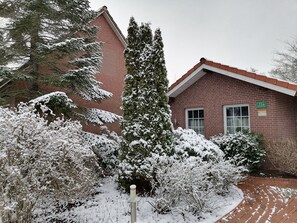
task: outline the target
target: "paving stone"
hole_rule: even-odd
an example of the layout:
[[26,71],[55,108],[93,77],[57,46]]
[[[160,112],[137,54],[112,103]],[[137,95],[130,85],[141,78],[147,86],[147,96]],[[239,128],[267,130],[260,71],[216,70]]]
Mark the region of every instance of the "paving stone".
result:
[[244,200],[235,209],[215,223],[297,223],[297,179],[287,178],[269,178],[250,176],[243,182],[238,184],[238,187],[244,192]]

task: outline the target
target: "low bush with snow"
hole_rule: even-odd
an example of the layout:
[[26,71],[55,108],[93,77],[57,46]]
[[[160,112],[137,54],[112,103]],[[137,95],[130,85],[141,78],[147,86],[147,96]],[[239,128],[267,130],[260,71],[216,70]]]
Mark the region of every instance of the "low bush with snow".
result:
[[90,150],[81,144],[83,140],[81,126],[78,122],[68,121],[57,119],[49,123],[46,119],[42,117],[34,110],[34,106],[28,106],[24,104],[20,104],[17,109],[0,108],[0,167],[1,171],[0,176],[0,215],[4,222],[31,222],[34,210],[38,208],[64,204],[70,202],[74,202],[78,199],[85,197],[91,193],[95,183],[98,179],[101,170],[98,165],[96,155]]
[[199,157],[203,159],[204,161],[213,160],[222,160],[224,156],[224,153],[219,149],[217,145],[208,140],[206,140],[204,136],[199,134],[197,135],[195,131],[190,129],[183,129],[179,127],[173,132],[174,136],[174,145],[175,155],[182,159],[187,158],[191,156]]
[[220,135],[212,137],[210,140],[220,147],[220,149],[224,152],[227,159],[232,159],[234,163],[236,163],[239,165],[243,165],[247,167],[250,171],[255,169],[259,167],[264,160],[266,155],[266,153],[263,147],[263,141],[261,136],[256,134],[248,133],[249,134],[238,132],[234,134]]
[[105,174],[113,174],[114,170],[118,167],[119,163],[119,158],[118,160],[120,145],[120,140],[117,134],[113,132],[109,132],[107,131],[106,133],[99,135],[87,132],[84,132],[84,145],[91,149],[96,155],[98,158],[100,165],[103,169]]
[[155,192],[153,207],[160,213],[165,213],[174,210],[185,211],[189,211],[198,216],[201,212],[205,212],[213,210],[214,204],[211,198],[218,194],[223,195],[227,193],[232,185],[243,179],[243,175],[245,168],[241,166],[236,166],[229,160],[223,160],[224,153],[215,144],[205,139],[202,135],[198,135],[192,130],[184,130],[180,128],[174,131],[175,139],[175,150],[176,154],[172,157],[168,157],[167,164],[156,171],[156,175],[152,182]]
[[154,153],[145,158],[125,159],[120,162],[118,172],[119,172],[118,181],[120,187],[124,190],[128,192],[131,184],[136,184],[138,187],[138,193],[146,194],[151,192],[152,188],[151,182],[154,178],[158,169],[162,169],[164,167],[169,164],[170,159],[171,158],[165,155],[161,155]]

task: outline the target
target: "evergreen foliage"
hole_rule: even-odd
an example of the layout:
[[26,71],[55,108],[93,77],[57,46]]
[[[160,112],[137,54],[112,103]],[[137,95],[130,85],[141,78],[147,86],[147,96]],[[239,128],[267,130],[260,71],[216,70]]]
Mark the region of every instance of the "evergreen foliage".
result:
[[[96,34],[99,28],[88,23],[97,15],[94,11],[90,9],[89,0],[6,0],[0,2],[0,15],[6,18],[8,22],[4,27],[0,29],[1,35],[0,40],[1,52],[3,56],[0,57],[0,80],[9,80],[12,82],[11,87],[14,91],[20,88],[20,83],[24,91],[15,94],[5,95],[15,98],[16,103],[20,101],[27,101],[50,91],[46,86],[55,86],[69,89],[74,93],[86,100],[100,101],[107,98],[111,97],[111,93],[105,91],[100,88],[101,83],[96,80],[95,76],[102,63],[102,58],[101,43],[96,41]],[[7,87],[4,91],[8,92]]]
[[213,136],[210,140],[214,143],[219,146],[221,150],[225,153],[225,159],[232,159],[234,164],[240,165],[244,165],[248,170],[252,171],[260,167],[260,165],[264,162],[266,155],[263,145],[263,137],[260,135],[252,133],[246,133],[239,132],[232,134]]
[[163,44],[160,30],[156,30],[155,34],[153,37],[149,24],[143,24],[139,27],[132,16],[128,29],[127,46],[125,54],[127,72],[122,100],[123,100],[123,119],[121,123],[123,138],[121,146],[122,150],[119,181],[121,186],[128,189],[130,184],[137,184],[140,190],[150,190],[150,179],[154,176],[155,168],[151,162],[153,156],[164,156],[172,154],[172,127],[170,110],[168,104],[168,98],[166,94],[168,85],[163,48]]

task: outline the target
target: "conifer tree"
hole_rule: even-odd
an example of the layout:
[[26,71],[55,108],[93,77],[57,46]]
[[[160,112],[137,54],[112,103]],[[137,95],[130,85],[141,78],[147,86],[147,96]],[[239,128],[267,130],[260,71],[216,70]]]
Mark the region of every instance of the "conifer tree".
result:
[[154,118],[152,122],[156,139],[154,140],[156,145],[162,145],[162,153],[168,154],[172,154],[172,132],[173,128],[171,120],[171,112],[170,108],[168,104],[168,98],[167,94],[168,86],[167,72],[165,64],[164,47],[160,29],[155,30],[154,38],[152,48],[152,70],[153,70],[151,78],[153,82],[151,85],[156,84],[152,89],[154,102],[155,106],[152,107],[153,109]]
[[[123,130],[123,134],[128,141],[133,140],[133,131],[130,131],[130,128],[127,127],[131,125],[130,123],[138,116],[135,112],[137,105],[138,85],[139,79],[140,81],[139,74],[139,68],[140,64],[138,59],[140,58],[139,42],[139,27],[134,18],[131,17],[128,29],[127,46],[125,50],[125,63],[127,71],[125,78],[125,83],[124,90],[122,95],[123,113],[123,121],[121,122],[121,126]],[[128,146],[123,145],[123,147],[127,147]]]
[[[0,0],[0,15],[8,19],[8,23],[1,31],[0,45],[4,54],[0,59],[0,80],[10,80],[13,84],[22,81],[23,91],[18,92],[12,96],[19,100],[29,100],[48,92],[44,86],[50,85],[70,89],[73,93],[77,94],[86,100],[92,100],[98,102],[111,96],[111,93],[105,91],[100,88],[101,83],[96,80],[95,76],[102,62],[102,58],[101,43],[97,42],[95,38],[99,28],[88,23],[96,16],[96,12],[90,9],[89,0]],[[93,110],[87,110],[87,117],[93,117],[96,112]],[[96,117],[102,121],[106,120],[103,114],[100,119],[100,112],[98,112]],[[16,90],[18,85],[12,85],[11,89]]]
[[120,185],[127,189],[130,184],[134,183],[138,185],[138,189],[146,191],[150,190],[150,181],[154,174],[155,168],[153,162],[154,157],[170,155],[172,150],[172,125],[170,119],[170,111],[167,103],[168,99],[166,95],[168,84],[163,51],[163,45],[160,31],[156,31],[154,39],[149,24],[142,24],[139,28],[133,17],[131,18],[128,30],[127,47],[125,53],[127,72],[123,97],[123,116],[122,127],[123,131],[122,152],[119,181]]

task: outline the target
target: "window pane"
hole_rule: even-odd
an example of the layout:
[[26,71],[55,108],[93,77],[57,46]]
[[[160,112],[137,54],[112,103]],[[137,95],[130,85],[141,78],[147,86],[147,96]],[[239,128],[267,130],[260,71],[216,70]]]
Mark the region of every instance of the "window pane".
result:
[[233,118],[227,118],[227,126],[234,126]]
[[194,120],[193,119],[189,119],[188,122],[189,129],[190,127],[191,129],[194,125]]
[[240,107],[234,107],[234,116],[240,116]]
[[195,127],[198,127],[199,125],[199,120],[197,119],[195,119],[194,122]]
[[204,134],[204,113],[203,109],[198,109],[196,110],[189,110],[187,111],[188,117],[187,124],[188,122],[188,128],[192,129],[196,132],[202,134]]
[[226,133],[232,134],[240,131],[249,132],[250,127],[249,124],[250,117],[249,116],[248,106],[236,106],[232,107],[225,107],[226,116],[225,119],[225,123]]
[[246,106],[242,107],[242,116],[248,116],[249,115],[248,112],[248,108],[249,107]]
[[227,127],[227,133],[231,134],[235,133],[234,130],[234,128],[232,127]]
[[204,121],[205,120],[201,119],[199,121],[199,127],[204,127]]
[[234,117],[234,123],[235,121],[234,125],[237,126],[241,126],[241,117]]
[[248,117],[243,117],[242,120],[242,126],[248,127],[249,125],[249,121]]
[[204,110],[199,110],[199,118],[204,118]]
[[226,110],[227,116],[233,116],[233,108],[227,108]]
[[192,111],[188,111],[188,118],[193,118],[193,116]]
[[194,118],[198,118],[198,110],[194,110]]

